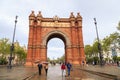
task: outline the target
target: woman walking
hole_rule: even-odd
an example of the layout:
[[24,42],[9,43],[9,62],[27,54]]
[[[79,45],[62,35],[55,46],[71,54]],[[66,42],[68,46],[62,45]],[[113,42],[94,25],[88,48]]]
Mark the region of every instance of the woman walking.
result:
[[65,72],[66,66],[65,68],[65,63],[62,63],[61,67],[62,73],[62,78]]
[[48,69],[48,64],[46,63],[44,67],[46,74],[47,77]]

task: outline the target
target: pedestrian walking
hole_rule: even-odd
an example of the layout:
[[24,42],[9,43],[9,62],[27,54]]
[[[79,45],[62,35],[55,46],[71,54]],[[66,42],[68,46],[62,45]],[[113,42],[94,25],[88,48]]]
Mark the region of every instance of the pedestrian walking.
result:
[[119,61],[117,61],[117,65],[119,68]]
[[69,75],[70,77],[70,73],[72,66],[68,61],[67,66],[68,77]]
[[66,70],[66,66],[65,63],[62,63],[61,67],[62,73],[62,78],[64,74],[65,76],[66,73],[65,68]]
[[84,66],[85,62],[83,60],[82,62],[82,66]]
[[48,69],[48,64],[46,63],[44,67],[46,74],[47,77]]
[[40,76],[41,74],[42,64],[39,62],[38,65],[38,70]]

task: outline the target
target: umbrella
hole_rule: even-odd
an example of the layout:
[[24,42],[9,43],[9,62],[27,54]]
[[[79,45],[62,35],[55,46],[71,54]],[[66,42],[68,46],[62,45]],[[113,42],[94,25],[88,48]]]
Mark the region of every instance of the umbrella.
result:
[[35,61],[33,62],[35,63],[39,63],[41,61],[37,60]]
[[49,62],[42,62],[42,64],[49,64]]

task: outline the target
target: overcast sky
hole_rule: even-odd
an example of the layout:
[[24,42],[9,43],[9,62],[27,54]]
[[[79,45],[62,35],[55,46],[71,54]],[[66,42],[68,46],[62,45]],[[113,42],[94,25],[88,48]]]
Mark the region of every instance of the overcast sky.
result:
[[[40,10],[42,13],[43,17],[51,17],[51,18],[56,15],[62,18],[63,17],[67,18],[69,17],[71,12],[74,12],[75,17],[76,15],[79,11],[83,19],[83,32],[84,44],[92,44],[96,37],[96,34],[95,27],[93,19],[94,17],[97,19],[97,23],[99,34],[99,38],[102,39],[107,36],[111,33],[117,31],[116,27],[118,23],[120,20],[120,0],[0,0],[0,38],[8,38],[12,41],[14,25],[15,25],[15,17],[17,14],[18,18],[17,26],[16,30],[15,39],[19,41],[21,45],[27,45],[28,43],[28,34],[29,26],[28,17],[30,14],[32,10],[34,10],[36,15]],[[52,41],[48,43],[52,43]],[[61,43],[61,44],[63,43],[59,40]],[[51,50],[54,48],[53,46]]]

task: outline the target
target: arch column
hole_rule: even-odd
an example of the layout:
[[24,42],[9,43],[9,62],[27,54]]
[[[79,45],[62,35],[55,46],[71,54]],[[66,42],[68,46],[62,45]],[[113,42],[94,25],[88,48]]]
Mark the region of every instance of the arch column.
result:
[[41,49],[40,58],[41,63],[42,61],[44,61],[42,62],[47,61],[47,49],[46,45],[41,45],[40,51]]
[[65,51],[66,50],[65,54],[65,58],[66,62],[74,63],[73,62],[73,60],[72,49],[70,45],[66,45]]

